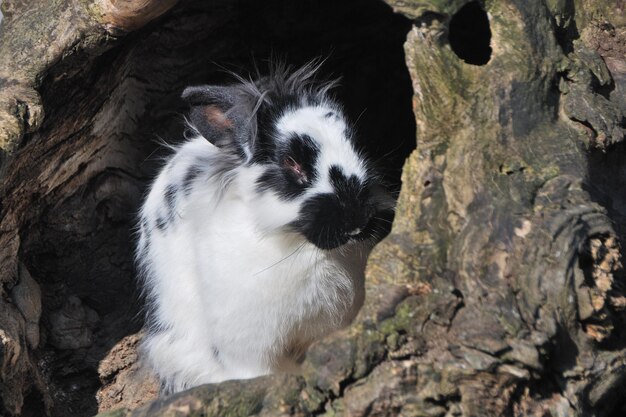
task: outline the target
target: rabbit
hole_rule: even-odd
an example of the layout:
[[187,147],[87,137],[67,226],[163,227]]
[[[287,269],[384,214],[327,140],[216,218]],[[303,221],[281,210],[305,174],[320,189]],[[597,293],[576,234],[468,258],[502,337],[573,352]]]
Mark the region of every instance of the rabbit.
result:
[[310,343],[347,325],[353,320],[364,301],[364,272],[369,251],[383,237],[393,216],[395,200],[365,155],[357,150],[355,130],[330,94],[335,82],[316,82],[317,65],[310,64],[295,70],[278,65],[265,77],[253,81],[240,78],[232,85],[187,87],[181,97],[191,107],[188,116],[189,134],[174,151],[152,184],[140,211],[139,234],[136,256],[147,306],[145,338],[141,347],[142,357],[159,377],[163,393],[172,393],[205,383],[251,378],[277,372],[296,372]]

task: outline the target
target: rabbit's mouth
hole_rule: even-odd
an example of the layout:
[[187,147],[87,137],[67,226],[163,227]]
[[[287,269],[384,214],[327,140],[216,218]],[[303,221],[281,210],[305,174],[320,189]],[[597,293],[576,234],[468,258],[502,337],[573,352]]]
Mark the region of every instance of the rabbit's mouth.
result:
[[356,228],[350,232],[347,233],[350,241],[357,241],[359,242],[369,240],[375,243],[380,241],[390,232],[393,218],[393,210],[385,210],[374,213],[370,218],[365,226]]
[[362,232],[362,229],[359,227],[358,227],[353,230],[348,232],[347,231],[347,235],[351,237],[355,237],[359,236]]

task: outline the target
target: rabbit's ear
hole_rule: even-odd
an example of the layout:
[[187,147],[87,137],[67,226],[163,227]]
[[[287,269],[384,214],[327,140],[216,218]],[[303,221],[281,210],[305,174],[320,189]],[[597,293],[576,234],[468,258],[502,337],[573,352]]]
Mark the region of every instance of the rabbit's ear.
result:
[[190,119],[193,126],[201,135],[216,146],[225,150],[235,152],[244,158],[249,157],[252,153],[250,148],[253,141],[252,135],[254,131],[255,120],[253,120],[253,105],[250,98],[236,86],[199,86],[185,88],[181,98],[191,106]]

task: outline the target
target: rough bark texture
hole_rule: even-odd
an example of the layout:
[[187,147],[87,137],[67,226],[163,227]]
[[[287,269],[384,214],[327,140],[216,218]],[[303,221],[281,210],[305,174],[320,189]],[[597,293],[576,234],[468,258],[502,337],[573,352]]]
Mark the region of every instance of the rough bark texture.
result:
[[[404,19],[377,2],[263,2],[183,2],[164,13],[170,2],[136,2],[116,15],[94,7],[117,2],[57,1],[37,6],[18,1],[4,3],[6,19],[0,28],[0,147],[4,150],[2,201],[0,208],[0,280],[3,289],[0,307],[1,413],[28,415],[49,407],[56,415],[70,407],[83,414],[96,409],[95,390],[101,409],[126,406],[106,416],[214,415],[479,416],[525,415],[550,416],[617,416],[626,413],[626,285],[621,244],[626,237],[626,43],[624,1],[506,0],[475,2],[464,0],[388,1]],[[390,179],[412,146],[406,67],[411,75],[418,145],[404,165],[398,209],[391,235],[373,252],[368,268],[368,300],[354,325],[312,346],[300,375],[280,375],[198,388],[130,410],[155,392],[147,375],[137,375],[133,350],[139,325],[128,318],[134,310],[129,228],[142,191],[156,164],[145,158],[156,149],[150,138],[154,133],[174,137],[180,128],[168,112],[179,107],[176,96],[187,83],[224,80],[210,63],[227,61],[246,68],[250,49],[259,57],[270,56],[270,45],[296,63],[333,49],[328,69],[345,75],[344,99],[355,118],[367,106],[362,122],[369,151],[387,159]],[[408,31],[404,59],[399,49]],[[138,29],[157,14],[164,16]]]

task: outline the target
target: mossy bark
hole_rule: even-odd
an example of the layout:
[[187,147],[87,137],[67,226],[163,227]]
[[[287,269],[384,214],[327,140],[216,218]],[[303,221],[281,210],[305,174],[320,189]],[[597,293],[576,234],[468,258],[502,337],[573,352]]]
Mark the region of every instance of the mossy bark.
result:
[[[626,297],[621,244],[626,236],[626,143],[626,60],[624,4],[610,1],[503,0],[474,3],[487,12],[491,50],[486,63],[471,65],[479,46],[469,42],[476,21],[463,22],[468,0],[387,1],[410,20],[393,17],[373,28],[391,37],[393,25],[412,23],[405,45],[406,66],[411,76],[418,145],[404,164],[401,193],[392,232],[369,259],[367,303],[353,326],[315,344],[308,352],[301,375],[281,375],[196,388],[133,410],[108,411],[107,416],[211,415],[218,416],[334,415],[497,416],[507,415],[616,416],[626,412]],[[40,344],[62,343],[34,338],[32,326],[40,321],[36,286],[41,284],[44,308],[80,319],[88,331],[92,306],[114,326],[127,309],[109,310],[87,295],[94,288],[86,286],[81,302],[61,303],[48,293],[61,290],[65,267],[74,292],[80,292],[80,274],[94,277],[89,267],[76,268],[82,257],[70,255],[88,241],[84,234],[101,234],[93,253],[107,260],[98,265],[110,274],[120,272],[110,265],[126,264],[130,243],[107,246],[103,241],[128,242],[129,216],[119,214],[136,208],[142,183],[154,169],[132,167],[149,147],[146,135],[132,138],[142,124],[162,122],[167,104],[153,105],[184,84],[212,76],[201,69],[207,59],[228,56],[218,44],[227,38],[201,31],[207,22],[234,22],[230,36],[244,30],[237,7],[220,3],[210,6],[176,6],[149,30],[137,29],[168,8],[136,1],[139,18],[129,24],[126,11],[115,26],[99,6],[116,2],[57,1],[38,6],[17,1],[4,1],[7,19],[0,28],[0,106],[0,145],[4,153],[0,238],[0,279],[3,289],[0,311],[2,413],[18,414],[29,392],[40,392],[46,409],[59,400],[49,393]],[[383,109],[406,97],[393,88],[404,82],[399,72],[386,76],[379,61],[376,81],[392,94],[376,94],[380,116],[368,120],[370,130],[400,123]],[[156,53],[172,55],[149,70],[142,63],[162,37],[189,23],[191,29]],[[469,37],[451,48],[453,25],[470,27]],[[363,89],[372,78],[353,83],[353,100],[367,100]],[[356,2],[350,7],[329,6],[326,16],[356,13]],[[37,245],[61,237],[68,239],[57,253]],[[27,10],[48,16],[48,24],[29,25]],[[184,54],[181,49],[217,44],[211,53]],[[127,270],[110,291],[119,294],[133,275]],[[176,85],[166,94],[145,76]],[[67,262],[44,263],[41,257],[67,255]],[[355,62],[374,51],[364,47],[349,58]],[[363,19],[348,28],[368,40],[358,28],[370,21]],[[253,4],[247,25],[263,15]],[[77,114],[67,102],[67,91],[82,110]],[[381,37],[376,40],[376,54],[388,49]],[[286,43],[294,26],[287,21],[283,27]],[[369,66],[356,64],[355,78]],[[283,10],[270,16],[292,16]],[[75,217],[71,223],[63,220],[68,213]]]

